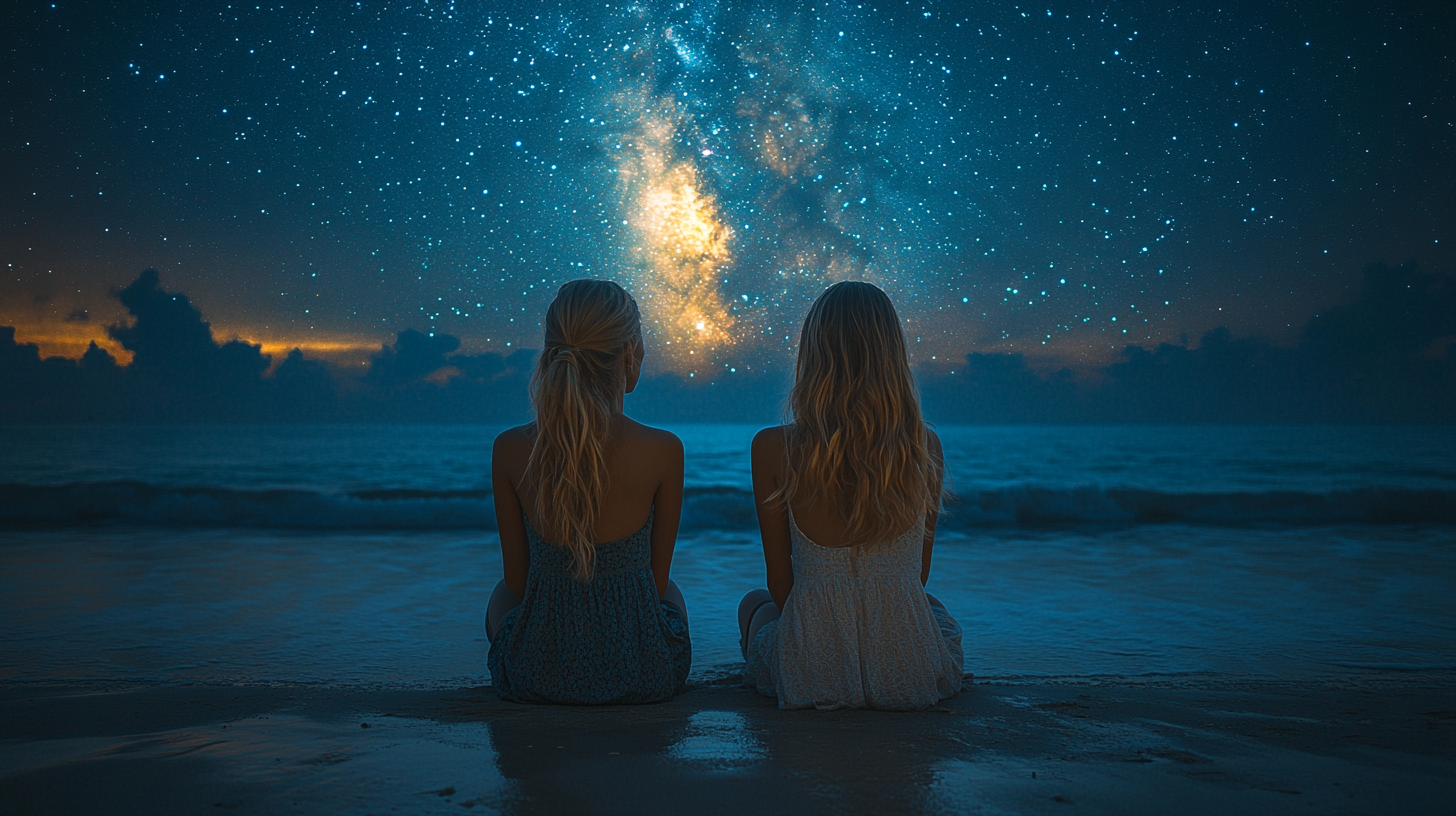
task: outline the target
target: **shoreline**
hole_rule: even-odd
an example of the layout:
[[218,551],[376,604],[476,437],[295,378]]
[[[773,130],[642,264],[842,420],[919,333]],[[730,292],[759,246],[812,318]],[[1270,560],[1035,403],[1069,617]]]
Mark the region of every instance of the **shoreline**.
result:
[[489,686],[431,689],[285,684],[222,685],[0,684],[0,799],[9,813],[376,812],[807,812],[1225,813],[1230,812],[1445,813],[1456,796],[1456,684],[1451,676],[1377,673],[1367,677],[1311,682],[1229,677],[980,678],[936,709],[911,713],[780,711],[774,701],[738,686],[730,663],[669,702],[643,706],[572,707],[522,705],[500,701]]

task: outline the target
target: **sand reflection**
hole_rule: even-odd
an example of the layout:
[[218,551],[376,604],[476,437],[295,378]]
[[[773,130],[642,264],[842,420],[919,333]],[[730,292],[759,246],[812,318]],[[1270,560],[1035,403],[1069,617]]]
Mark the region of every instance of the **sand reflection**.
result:
[[766,758],[767,752],[755,733],[750,730],[746,718],[741,714],[727,711],[705,710],[693,714],[689,717],[682,737],[668,748],[666,755],[675,760],[723,769],[742,767]]

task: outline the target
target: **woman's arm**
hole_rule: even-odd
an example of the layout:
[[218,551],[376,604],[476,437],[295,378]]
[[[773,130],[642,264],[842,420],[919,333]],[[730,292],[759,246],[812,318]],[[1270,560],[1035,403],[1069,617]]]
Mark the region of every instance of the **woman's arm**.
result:
[[921,580],[923,586],[928,582],[931,566],[932,552],[938,516],[939,501],[943,482],[944,456],[939,436],[927,427],[927,447],[932,461],[937,468],[937,476],[932,486],[935,504],[927,510],[923,543]]
[[518,598],[524,598],[529,570],[529,548],[521,502],[516,492],[517,482],[523,473],[530,453],[530,441],[523,428],[513,428],[498,435],[494,442],[492,456],[492,487],[497,527],[501,544],[503,573],[507,588]]
[[654,496],[653,525],[651,532],[651,567],[659,598],[667,592],[671,564],[680,521],[684,484],[684,450],[681,440],[671,432],[657,431],[663,437],[658,443],[659,450],[656,458],[661,464],[662,476]]
[[755,501],[765,559],[768,589],[776,605],[782,610],[794,585],[789,514],[786,504],[778,501],[770,502],[769,497],[780,488],[784,472],[785,454],[785,429],[781,427],[763,429],[754,438],[751,449],[752,476]]

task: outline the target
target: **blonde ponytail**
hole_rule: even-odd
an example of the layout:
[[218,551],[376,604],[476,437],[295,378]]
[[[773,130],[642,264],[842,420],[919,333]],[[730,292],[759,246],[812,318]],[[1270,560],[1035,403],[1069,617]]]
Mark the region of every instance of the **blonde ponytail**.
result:
[[641,345],[641,322],[637,304],[618,284],[609,281],[577,280],[563,285],[547,311],[543,347],[532,383],[532,398],[535,415],[534,440],[524,477],[536,485],[535,515],[547,540],[571,552],[576,580],[590,581],[594,570],[594,531],[607,484],[606,452],[611,420],[619,390],[624,388],[618,363],[634,344]]

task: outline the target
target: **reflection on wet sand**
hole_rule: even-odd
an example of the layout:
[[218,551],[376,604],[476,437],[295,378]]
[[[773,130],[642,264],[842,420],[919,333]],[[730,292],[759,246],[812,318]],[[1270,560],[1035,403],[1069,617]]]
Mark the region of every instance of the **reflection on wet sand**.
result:
[[490,727],[501,773],[515,785],[505,808],[512,813],[575,813],[760,812],[764,801],[782,801],[784,810],[810,808],[813,802],[791,781],[761,744],[751,713],[696,709],[682,697],[659,705],[594,709],[520,705],[490,706]]
[[597,708],[502,703],[489,687],[446,690],[370,689],[321,686],[170,686],[108,692],[0,684],[0,811],[19,813],[502,813],[516,815],[562,813],[1186,813],[1275,812],[1448,813],[1456,790],[1449,722],[1450,674],[1413,679],[1407,674],[1380,676],[1352,688],[1220,678],[1066,678],[1037,682],[979,682],[934,710],[917,713],[780,711],[772,700],[730,686],[701,687],[659,705]]
[[748,726],[747,720],[742,714],[728,711],[706,710],[691,715],[681,738],[668,748],[667,754],[670,758],[687,763],[694,763],[717,769],[728,769],[747,766],[766,758],[767,754],[756,734]]
[[[936,743],[939,725],[949,722],[942,712],[914,713],[779,711],[774,701],[737,688],[691,693],[660,705],[595,709],[511,705],[492,708],[489,721],[501,773],[516,786],[504,806],[513,813],[595,812],[669,812],[728,813],[767,812],[818,812],[827,806],[848,812],[915,809],[923,788],[933,780],[934,751],[925,750],[927,742]],[[701,707],[713,699],[726,703],[723,707]]]

